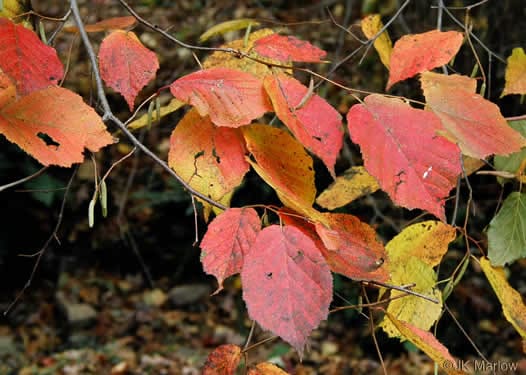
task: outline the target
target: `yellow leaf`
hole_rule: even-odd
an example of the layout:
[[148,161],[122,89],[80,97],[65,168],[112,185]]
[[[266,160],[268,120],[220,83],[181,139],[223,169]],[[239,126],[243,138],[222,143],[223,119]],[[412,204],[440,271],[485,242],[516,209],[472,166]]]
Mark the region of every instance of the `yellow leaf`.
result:
[[507,58],[507,65],[505,75],[505,86],[503,91],[501,97],[511,94],[518,94],[522,95],[526,94],[526,54],[523,49],[519,47],[520,48],[514,48],[511,55]]
[[3,6],[0,9],[0,17],[4,17],[12,19],[23,13],[28,12],[31,8],[29,0],[4,0],[1,2]]
[[439,221],[431,221],[431,220],[408,226],[386,245],[390,261],[402,263],[412,257],[417,257],[431,267],[438,265],[448,248],[448,244],[456,238],[456,232],[454,228]]
[[[392,51],[392,42],[387,32],[388,31],[383,31],[374,42],[374,46],[376,50],[379,55],[381,60],[385,67],[389,69],[391,53]],[[365,17],[361,22],[361,27],[363,32],[365,36],[369,39],[373,38],[384,26],[382,22],[379,14],[375,14]]]
[[464,373],[459,369],[457,369],[457,362],[453,356],[449,353],[448,349],[435,338],[431,333],[413,326],[403,321],[398,320],[391,314],[387,313],[386,316],[401,333],[407,339],[424,352],[448,374],[456,375]]
[[[454,228],[439,221],[427,221],[420,223],[414,224],[406,228],[386,245],[386,250],[388,257],[388,266],[391,276],[390,282],[395,285],[404,285],[412,283],[416,284],[412,290],[439,300],[439,304],[434,303],[416,296],[409,296],[392,300],[388,306],[387,311],[395,317],[411,324],[421,329],[428,330],[440,316],[442,307],[442,298],[441,293],[436,287],[437,279],[433,267],[440,263],[442,257],[448,248],[448,244],[455,238],[456,233]],[[390,337],[400,337],[400,333],[389,319],[384,319],[380,325]],[[394,297],[405,294],[392,289],[390,297]]]
[[[154,124],[159,120],[157,117],[157,112],[154,108],[150,117],[147,113],[143,115],[139,118],[133,121],[128,125],[128,129],[133,130],[139,129],[149,125],[149,116],[151,119],[151,123]],[[160,117],[161,119],[167,115],[174,112],[180,108],[185,105],[185,103],[174,98],[166,105],[160,107]]]
[[514,327],[524,340],[526,338],[526,307],[519,292],[512,288],[507,281],[502,267],[493,267],[486,258],[480,258],[480,264],[482,269],[496,294],[502,306],[505,317]]
[[315,202],[321,206],[330,210],[343,206],[362,196],[373,193],[379,189],[379,186],[375,178],[370,175],[363,166],[357,166],[346,170],[342,176],[338,176],[333,184],[332,184],[324,191],[320,195]]
[[235,31],[247,28],[250,26],[258,26],[260,23],[252,19],[238,19],[236,20],[232,20],[224,22],[217,24],[210,28],[199,37],[199,41],[203,42],[215,35],[224,34],[231,31]]
[[284,130],[261,124],[254,124],[240,128],[243,132],[248,149],[255,160],[248,159],[248,161],[261,178],[275,189],[280,200],[288,207],[311,218],[324,220],[321,214],[312,207],[316,192],[314,181],[313,161],[300,143]]
[[[203,63],[203,68],[206,69],[217,67],[227,68],[241,70],[252,74],[259,78],[263,78],[264,77],[272,72],[268,65],[253,60],[248,58],[240,58],[231,53],[216,51],[209,56]],[[259,60],[273,64],[288,65],[276,60],[265,58],[258,55],[252,51],[255,41],[262,38],[270,35],[274,33],[271,29],[262,29],[250,34],[246,41],[243,39],[238,39],[220,46],[219,48],[227,48],[240,51]],[[286,70],[284,71],[290,73],[290,71]]]

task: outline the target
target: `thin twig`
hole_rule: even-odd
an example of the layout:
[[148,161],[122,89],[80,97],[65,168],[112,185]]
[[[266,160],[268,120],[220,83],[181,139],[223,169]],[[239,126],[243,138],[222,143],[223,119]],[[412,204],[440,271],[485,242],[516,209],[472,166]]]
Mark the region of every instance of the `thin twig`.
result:
[[99,69],[97,59],[81,18],[77,0],[70,0],[71,9],[82,40],[92,66],[92,70],[95,78],[98,97],[104,111],[103,120],[113,122],[132,143],[149,157],[152,159],[171,175],[176,178],[183,187],[193,195],[214,206],[224,210],[228,209],[224,205],[199,192],[193,188],[181,177],[152,151],[141,142],[130,132],[122,121],[114,115],[107,99]]
[[23,295],[30,286],[33,280],[39,265],[45,252],[53,239],[57,239],[57,234],[62,222],[68,194],[72,185],[75,176],[78,170],[78,166],[76,166],[68,182],[63,198],[56,224],[54,230],[45,242],[39,251],[33,254],[28,255],[32,257],[36,256],[37,257],[32,269],[32,270],[26,283],[20,292],[16,296],[15,298],[3,313],[5,317],[8,313],[13,308]]
[[8,189],[13,187],[24,183],[39,176],[46,171],[49,167],[47,165],[31,175],[18,180],[4,185],[0,186],[0,192],[1,192]]
[[[375,325],[371,309],[368,310],[369,314],[369,323],[374,344],[376,351],[382,367],[384,374],[387,375],[387,372],[380,347],[376,337],[375,330]],[[370,301],[363,285],[362,286],[362,291],[367,303],[370,303]]]

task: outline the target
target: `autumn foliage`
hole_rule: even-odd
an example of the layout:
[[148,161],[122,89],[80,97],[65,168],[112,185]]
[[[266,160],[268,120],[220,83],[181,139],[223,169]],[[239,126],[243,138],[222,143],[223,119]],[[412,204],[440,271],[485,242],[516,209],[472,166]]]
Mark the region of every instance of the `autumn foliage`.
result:
[[[203,62],[203,68],[170,82],[165,88],[188,109],[171,134],[168,165],[195,191],[211,199],[203,204],[205,216],[215,215],[201,241],[201,261],[205,272],[216,277],[220,293],[225,279],[240,274],[248,315],[262,327],[289,342],[302,356],[310,334],[328,316],[333,294],[332,272],[354,280],[384,286],[379,295],[386,295],[389,287],[415,284],[411,290],[419,294],[395,299],[408,293],[403,290],[392,290],[380,326],[389,336],[411,341],[439,364],[455,359],[429,331],[442,314],[443,290],[437,287],[437,275],[434,269],[462,229],[449,225],[445,204],[459,180],[468,174],[463,164],[466,157],[484,159],[496,154],[503,166],[526,145],[524,121],[509,124],[496,106],[479,92],[477,79],[460,74],[446,75],[433,70],[449,63],[462,47],[465,35],[458,31],[432,31],[400,37],[393,45],[386,31],[373,44],[388,69],[386,91],[408,78],[417,77],[426,103],[376,92],[360,96],[351,88],[340,87],[356,98],[347,113],[340,113],[307,82],[298,81],[293,71],[301,63],[323,64],[331,56],[311,43],[264,28],[221,47]],[[115,142],[100,114],[78,95],[60,86],[65,72],[55,50],[43,42],[33,31],[0,17],[0,133],[44,165],[70,166],[83,161],[85,148],[93,153]],[[129,18],[107,20],[85,27],[88,32],[107,32],[98,49],[98,62],[105,85],[123,96],[131,112],[136,108],[137,94],[154,79],[160,66],[155,52],[144,46],[135,32],[127,30],[136,22]],[[526,212],[520,191],[508,197],[489,229],[489,258],[473,258],[482,268],[502,304],[507,319],[525,339],[526,311],[519,294],[505,280],[500,267],[526,256],[524,238],[510,239],[504,249],[496,238],[504,226],[519,226],[506,210]],[[436,218],[408,226],[386,244],[379,240],[375,228],[351,214],[329,211],[381,188],[397,206],[425,211]],[[231,198],[251,167],[277,194],[283,207],[268,206],[254,198],[253,206],[230,207]],[[242,349],[232,344],[216,348],[205,366],[204,374],[233,374],[242,357]],[[517,48],[510,57],[503,94],[526,94],[525,54]],[[336,164],[346,137],[360,148],[364,163],[338,176]],[[318,157],[336,182],[324,192],[316,191],[314,161]],[[380,19],[364,19],[364,33],[371,38],[382,28]],[[284,372],[272,364],[260,364],[250,370],[254,374],[278,374]],[[522,179],[523,157],[512,172]],[[279,118],[279,125],[269,123],[269,115]]]

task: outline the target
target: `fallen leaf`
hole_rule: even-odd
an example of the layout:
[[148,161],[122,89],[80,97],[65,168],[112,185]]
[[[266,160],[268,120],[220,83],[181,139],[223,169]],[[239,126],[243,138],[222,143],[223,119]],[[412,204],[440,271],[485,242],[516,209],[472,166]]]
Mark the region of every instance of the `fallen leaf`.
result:
[[271,363],[267,362],[263,362],[256,365],[255,368],[250,368],[248,372],[248,375],[286,375],[289,374],[277,366]]
[[212,351],[208,356],[202,371],[202,375],[234,375],[241,359],[241,349],[239,346],[231,344],[228,344],[219,346]]
[[[121,30],[129,28],[137,24],[137,20],[134,16],[124,16],[122,17],[116,17],[110,18],[97,22],[93,24],[85,24],[85,32],[99,32],[111,30]],[[63,28],[63,31],[74,33],[78,32],[78,26],[67,26]]]

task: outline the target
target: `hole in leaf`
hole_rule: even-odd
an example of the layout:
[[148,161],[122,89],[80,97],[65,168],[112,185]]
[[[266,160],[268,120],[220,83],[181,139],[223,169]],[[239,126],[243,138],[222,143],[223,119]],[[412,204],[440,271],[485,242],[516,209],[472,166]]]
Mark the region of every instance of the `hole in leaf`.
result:
[[57,149],[59,145],[61,144],[57,142],[51,137],[47,134],[40,132],[36,135],[41,139],[42,139],[44,143],[48,146],[55,146]]

